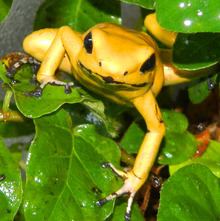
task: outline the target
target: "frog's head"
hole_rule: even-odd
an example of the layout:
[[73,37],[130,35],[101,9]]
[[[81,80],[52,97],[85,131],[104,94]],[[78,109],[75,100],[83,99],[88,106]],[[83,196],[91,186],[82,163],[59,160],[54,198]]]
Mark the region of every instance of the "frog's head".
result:
[[143,87],[148,87],[153,84],[156,69],[158,56],[152,39],[144,33],[136,32],[132,30],[122,28],[116,25],[107,23],[102,23],[90,29],[82,36],[83,46],[78,55],[78,60],[79,68],[83,70],[84,73],[90,74],[93,78],[96,77],[102,80],[104,84],[125,85],[138,88]]

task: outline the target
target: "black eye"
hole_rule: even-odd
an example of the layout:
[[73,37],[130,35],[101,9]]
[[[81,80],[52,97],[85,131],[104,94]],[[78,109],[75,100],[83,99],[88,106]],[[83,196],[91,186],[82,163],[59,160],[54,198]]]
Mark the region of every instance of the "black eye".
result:
[[91,54],[92,53],[93,45],[92,38],[92,34],[93,33],[89,32],[84,39],[84,46],[87,52],[87,53]]
[[155,54],[152,54],[150,58],[145,61],[141,67],[140,70],[142,73],[146,73],[144,72],[154,68],[155,64]]

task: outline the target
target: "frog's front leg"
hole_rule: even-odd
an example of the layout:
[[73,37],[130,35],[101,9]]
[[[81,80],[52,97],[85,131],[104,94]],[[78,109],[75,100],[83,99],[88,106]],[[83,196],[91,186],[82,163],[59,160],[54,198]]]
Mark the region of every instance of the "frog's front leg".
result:
[[[128,194],[129,196],[127,210],[126,208],[125,220],[130,220],[131,214],[131,207],[135,194],[144,183],[148,177],[151,169],[153,165],[159,150],[160,144],[165,133],[165,128],[158,105],[152,92],[148,91],[146,94],[133,100],[134,105],[143,117],[146,123],[148,131],[145,136],[140,148],[137,156],[135,162],[133,169],[127,173],[123,172],[119,174],[125,177],[124,185],[119,190],[103,199],[97,202],[98,205],[101,205],[110,200],[124,194]],[[117,169],[112,168],[117,174]]]
[[[65,56],[68,56],[70,61],[73,61],[75,61],[82,44],[82,41],[80,35],[72,30],[72,29],[66,26],[65,26],[58,29],[54,38],[45,54],[38,72],[37,75],[37,79],[40,83],[40,87],[42,88],[47,84],[52,84],[68,86],[73,84],[60,81],[55,77],[55,73],[56,71],[60,66],[63,61]],[[71,45],[72,49],[70,52],[69,47],[70,46],[67,45]],[[73,67],[76,64],[73,62],[73,64],[71,63]]]

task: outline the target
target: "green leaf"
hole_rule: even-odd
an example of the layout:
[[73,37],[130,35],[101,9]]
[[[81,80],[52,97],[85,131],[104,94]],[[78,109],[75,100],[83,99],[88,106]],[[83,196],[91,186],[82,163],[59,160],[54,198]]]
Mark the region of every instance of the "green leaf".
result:
[[8,13],[12,3],[12,0],[0,0],[0,22],[6,17]]
[[[34,128],[32,122],[33,121],[26,120],[28,121],[20,122],[0,122],[0,133],[2,137],[7,138],[13,138],[17,137],[26,136],[26,135],[34,133]],[[22,127],[22,131],[21,129]]]
[[142,141],[144,137],[145,133],[135,122],[133,122],[125,133],[121,141],[120,140],[120,145],[124,150],[125,148],[126,152],[130,154],[137,153]]
[[180,164],[172,165],[169,166],[169,170],[171,175],[179,169],[185,166],[190,164],[197,163],[202,164],[208,167],[216,176],[220,178],[220,164],[219,166],[220,158],[220,143],[216,141],[211,141],[206,150],[202,155],[202,156],[196,158],[190,159]]
[[[110,182],[115,182],[112,171],[104,171],[100,169],[100,165],[104,162],[110,162],[119,167],[120,161],[120,151],[117,147],[115,143],[111,140],[97,134],[94,126],[90,125],[81,125],[76,127],[74,131],[75,139],[75,150],[76,154],[80,160],[83,165],[84,169],[89,173],[94,183],[96,183],[98,189],[103,191],[102,197],[106,196],[106,193],[110,193],[114,191],[119,187],[118,183],[116,184]],[[112,220],[124,220],[124,215],[126,210],[127,202],[121,204],[116,203],[115,207]],[[132,210],[132,217],[137,220],[142,220],[143,218],[136,204],[134,204],[134,210]],[[101,216],[98,220],[102,221]],[[88,152],[88,148],[91,150]],[[109,176],[108,179],[106,176]],[[109,185],[106,184],[109,182]],[[104,180],[103,176],[105,176]]]
[[20,174],[20,171],[18,167],[14,161],[9,151],[3,142],[2,138],[0,138],[0,203],[0,209],[1,219],[2,221],[6,221],[13,220],[20,206],[22,199],[22,182]]
[[194,34],[178,34],[176,41],[174,45],[173,54],[173,61],[178,69],[193,70],[197,70],[210,67],[211,66],[217,63],[220,59],[220,33],[198,33]]
[[24,201],[24,213],[27,220],[49,220],[57,221],[64,220],[94,220],[101,221],[108,217],[113,212],[113,202],[109,202],[101,208],[97,207],[94,202],[115,190],[120,185],[110,170],[101,167],[101,163],[108,161],[112,162],[118,167],[120,157],[120,153],[116,144],[109,139],[103,137],[95,132],[94,127],[87,125],[78,126],[72,135],[72,130],[71,119],[65,111],[61,110],[55,114],[43,117],[35,120],[36,130],[36,136],[30,149],[27,167],[27,178],[26,191]]
[[[118,130],[120,127],[121,126],[119,121],[117,121],[116,117],[113,117],[109,115],[111,114],[106,114],[105,111],[106,108],[111,109],[112,109],[109,105],[106,107],[105,108],[106,103],[105,104],[100,100],[95,99],[88,94],[80,90],[80,92],[83,96],[84,93],[86,99],[83,100],[82,104],[87,107],[89,111],[87,115],[85,117],[84,121],[85,123],[85,118],[87,122],[95,124],[96,126],[102,130],[102,134],[106,128],[108,135],[109,133],[109,135],[114,138],[118,136]],[[74,110],[75,112],[78,110]],[[103,128],[103,124],[104,126],[105,128]]]
[[210,83],[215,86],[217,82],[217,79],[219,74],[217,74],[207,79],[200,79],[200,80],[195,82],[190,85],[188,89],[188,93],[190,100],[193,104],[197,104],[202,102],[204,99],[208,97],[212,90],[212,87],[211,90],[209,85]]
[[[127,203],[123,203],[119,201],[119,203],[117,203],[112,217],[109,221],[111,220],[112,221],[120,221],[124,220],[125,210],[126,212]],[[139,208],[137,204],[134,204],[132,208],[131,220],[138,221],[144,221],[143,215],[141,213]]]
[[196,139],[193,135],[186,131],[181,133],[175,132],[170,132],[168,130],[161,146],[161,151],[160,155],[158,159],[160,164],[176,164],[184,161],[192,157],[196,151],[197,143]]
[[120,2],[114,0],[109,3],[108,1],[96,0],[91,1],[89,0],[65,0],[61,1],[57,0],[46,0],[39,10],[36,20],[35,25],[35,29],[45,28],[52,27],[58,27],[62,26],[67,25],[78,31],[84,31],[98,23],[103,22],[107,22],[120,23]]
[[137,5],[144,8],[149,9],[154,9],[155,7],[155,0],[120,0],[123,2],[131,4]]
[[25,166],[25,161],[24,157],[23,157],[29,147],[31,141],[34,135],[34,128],[33,124],[31,120],[27,120],[23,122],[0,122],[0,133],[3,138],[5,143],[9,149],[10,151],[11,156],[20,167],[23,163]]
[[18,109],[27,117],[32,118],[36,118],[41,116],[52,112],[56,110],[65,103],[77,103],[83,100],[80,95],[76,89],[73,89],[70,94],[66,94],[63,87],[48,85],[43,89],[42,97],[35,97],[27,94],[36,89],[36,85],[30,83],[32,77],[30,69],[24,69],[17,72],[16,75],[16,79],[19,82],[11,86],[14,93],[15,101]]
[[6,76],[6,71],[4,63],[3,64],[2,60],[0,60],[0,79],[5,83],[9,83],[9,80]]
[[70,104],[76,103],[85,102],[86,105],[88,102],[93,103],[93,106],[98,107],[97,112],[101,113],[104,109],[103,108],[103,104],[100,104],[101,102],[95,99],[77,86],[78,87],[73,87],[71,93],[67,94],[64,91],[64,87],[61,86],[47,85],[43,90],[42,96],[36,97],[29,94],[37,88],[36,83],[33,83],[33,75],[30,66],[26,66],[17,71],[15,76],[15,80],[17,80],[17,83],[13,84],[10,81],[5,75],[5,70],[1,65],[0,74],[0,78],[11,87],[14,93],[15,100],[17,107],[21,113],[25,116],[29,118],[36,118],[41,116],[55,111],[65,103],[72,103]]
[[188,127],[188,121],[187,119],[182,113],[170,110],[164,110],[163,108],[162,113],[162,115],[164,122],[166,126],[166,130],[172,132],[176,132],[181,133],[185,131]]
[[182,162],[191,157],[192,157],[196,150],[197,146],[197,142],[193,135],[191,134],[187,131],[188,123],[188,122],[185,116],[181,113],[173,111],[167,110],[163,110],[162,113],[166,128],[166,133],[163,141],[161,147],[161,151],[158,159],[160,164],[176,164]]
[[220,32],[220,20],[219,16],[220,12],[220,0],[201,0],[203,1],[197,0],[189,0],[185,1],[179,0],[171,0],[173,1],[165,0],[156,0],[156,10],[158,19],[160,24],[165,28],[173,31],[186,33],[205,32]]
[[210,221],[214,221],[219,220],[220,214],[220,209],[219,205],[220,199],[220,180],[212,174],[210,170],[206,167],[198,164],[194,164],[183,168],[178,171],[165,182],[162,188],[161,193],[160,203],[158,215],[158,221],[176,220],[183,221],[192,221],[197,220]]

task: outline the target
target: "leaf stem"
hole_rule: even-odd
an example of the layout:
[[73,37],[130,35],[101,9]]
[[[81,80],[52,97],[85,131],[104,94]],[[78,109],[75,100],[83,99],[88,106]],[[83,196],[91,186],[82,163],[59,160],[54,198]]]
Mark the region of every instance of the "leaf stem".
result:
[[8,121],[17,122],[23,122],[24,120],[23,116],[17,111],[10,110],[10,102],[13,95],[13,93],[11,89],[7,89],[5,95],[3,103],[2,110],[0,110],[0,121],[4,121],[4,122]]
[[3,103],[2,111],[5,112],[9,111],[10,102],[13,94],[12,90],[8,89],[7,88],[5,95]]

